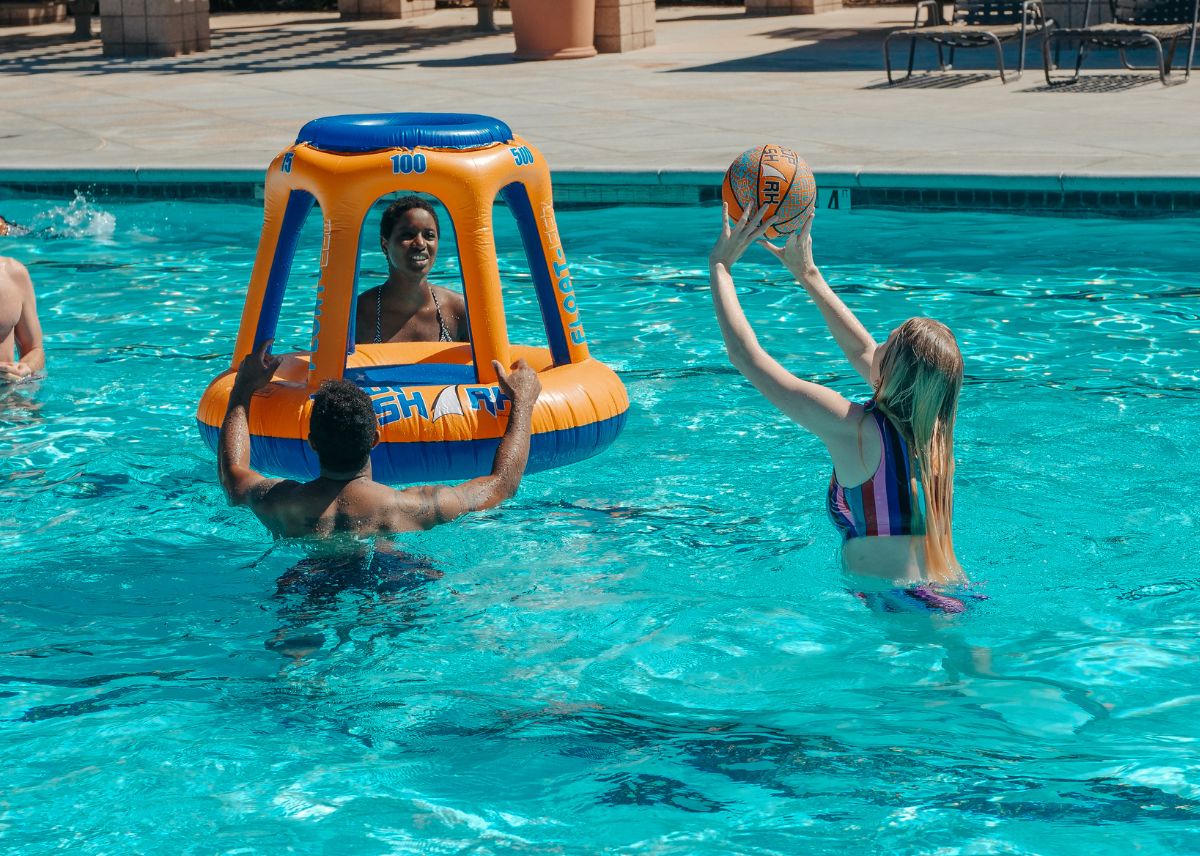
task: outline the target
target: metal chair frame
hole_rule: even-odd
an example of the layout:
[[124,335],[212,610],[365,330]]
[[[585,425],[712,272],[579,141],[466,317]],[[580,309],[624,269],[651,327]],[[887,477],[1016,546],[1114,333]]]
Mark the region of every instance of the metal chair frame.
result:
[[[1024,70],[1029,27],[1043,33],[1054,24],[1045,18],[1041,0],[955,0],[949,24],[944,17],[940,0],[919,0],[916,9],[913,27],[889,33],[884,39],[883,52],[888,84],[894,83],[889,46],[893,38],[906,36],[910,40],[906,80],[912,76],[917,38],[933,41],[937,47],[939,71],[952,70],[955,50],[959,48],[992,46],[996,53],[998,70],[1002,83],[1008,83],[1004,65],[1002,42],[1020,38],[1020,51],[1017,71],[1013,79],[1019,79]],[[999,37],[988,28],[996,26],[1010,26],[1019,25],[1018,33]],[[949,48],[949,63],[944,60],[943,47]],[[920,19],[923,8],[926,12],[925,22]]]
[[[1069,85],[1078,81],[1083,59],[1089,47],[1114,48],[1118,50],[1122,66],[1131,71],[1157,71],[1164,87],[1188,82],[1192,68],[1200,20],[1200,0],[1193,0],[1190,23],[1180,15],[1163,14],[1162,9],[1169,6],[1182,10],[1184,5],[1179,2],[1140,2],[1127,0],[1108,0],[1114,23],[1124,28],[1119,30],[1101,26],[1088,26],[1094,0],[1086,0],[1083,28],[1059,29],[1049,33],[1043,43],[1043,61],[1045,76],[1049,86]],[[1050,43],[1055,41],[1077,41],[1078,45],[1074,74],[1069,78],[1052,79],[1051,74],[1052,64],[1050,58]],[[1158,66],[1135,66],[1127,59],[1126,50],[1135,47],[1154,47]],[[1190,32],[1171,36],[1169,49],[1165,53],[1161,38],[1149,29],[1138,29],[1144,27],[1168,25],[1188,26]],[[1189,36],[1188,54],[1183,77],[1172,76],[1172,68],[1179,41],[1185,35]],[[1123,7],[1134,6],[1131,11],[1124,11]]]

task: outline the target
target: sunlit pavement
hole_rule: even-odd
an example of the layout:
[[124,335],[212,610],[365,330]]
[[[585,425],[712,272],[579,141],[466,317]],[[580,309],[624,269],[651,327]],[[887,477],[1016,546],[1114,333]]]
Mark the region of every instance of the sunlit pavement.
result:
[[[214,15],[212,51],[170,59],[105,59],[98,38],[89,43],[69,42],[70,23],[0,30],[0,170],[199,168],[262,169],[309,118],[340,113],[411,111],[479,112],[501,118],[543,151],[554,169],[580,171],[722,170],[739,150],[770,140],[796,148],[821,172],[1200,176],[1200,80],[1165,89],[1154,74],[1123,73],[1109,56],[1087,65],[1083,84],[1050,90],[1042,77],[1039,40],[1031,43],[1025,77],[1002,86],[987,51],[961,51],[954,72],[935,72],[933,47],[918,45],[917,74],[907,83],[888,87],[882,71],[881,43],[888,29],[911,24],[912,6],[849,9],[821,15],[750,18],[732,7],[659,8],[656,47],[571,61],[520,63],[512,61],[513,40],[508,12],[499,11],[500,34],[477,35],[472,10],[445,10],[410,21],[341,22],[335,14]],[[895,62],[903,63],[907,45],[899,44]]]

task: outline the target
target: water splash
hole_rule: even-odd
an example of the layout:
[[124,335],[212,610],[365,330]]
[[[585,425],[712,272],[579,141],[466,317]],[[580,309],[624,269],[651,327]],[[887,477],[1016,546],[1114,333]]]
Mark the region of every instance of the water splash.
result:
[[29,230],[38,237],[110,240],[114,235],[116,223],[115,216],[97,205],[82,191],[76,189],[74,197],[68,204],[56,206],[35,215]]

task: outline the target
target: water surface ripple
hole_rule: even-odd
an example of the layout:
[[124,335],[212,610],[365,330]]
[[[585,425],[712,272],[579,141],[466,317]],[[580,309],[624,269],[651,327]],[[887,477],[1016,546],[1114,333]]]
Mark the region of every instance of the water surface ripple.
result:
[[[830,468],[820,444],[777,415],[728,365],[709,306],[705,262],[718,214],[713,208],[564,210],[559,219],[593,353],[621,371],[633,402],[627,429],[612,450],[589,463],[529,477],[514,502],[451,527],[396,539],[395,554],[336,560],[270,542],[249,514],[226,507],[193,421],[197,397],[232,349],[262,212],[241,204],[126,203],[84,210],[78,200],[58,228],[3,244],[32,269],[49,342],[50,379],[0,399],[0,766],[0,843],[8,853],[638,853],[1173,854],[1200,851],[1200,658],[1200,490],[1200,295],[1195,221],[1047,220],[997,215],[859,212],[820,216],[816,254],[828,279],[878,337],[908,315],[933,314],[956,329],[968,366],[958,432],[957,545],[965,566],[987,597],[964,616],[937,622],[871,614],[846,590],[821,498]],[[746,308],[765,346],[791,369],[859,397],[863,393],[801,290],[757,249],[736,269]],[[498,236],[513,340],[545,341],[515,229],[498,208]],[[281,324],[280,349],[308,340],[320,229],[309,223]],[[439,276],[452,286],[458,269],[452,234],[444,236]],[[41,208],[18,200],[4,214],[30,222]],[[363,281],[383,276],[382,258],[368,250]]]

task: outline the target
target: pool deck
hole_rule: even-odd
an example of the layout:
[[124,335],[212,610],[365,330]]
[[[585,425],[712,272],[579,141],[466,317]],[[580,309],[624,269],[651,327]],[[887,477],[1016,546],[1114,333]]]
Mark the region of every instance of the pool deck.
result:
[[[314,116],[355,112],[424,111],[480,112],[502,118],[543,152],[553,169],[616,182],[625,173],[720,172],[737,152],[766,140],[797,148],[819,173],[837,173],[867,182],[923,175],[933,184],[959,174],[1044,180],[1112,183],[1129,176],[1168,188],[1200,189],[1200,80],[1165,89],[1154,74],[1122,74],[1112,62],[1088,62],[1084,84],[1051,91],[1041,75],[1040,43],[1033,41],[1024,78],[1003,86],[989,67],[987,51],[960,51],[962,71],[921,73],[902,86],[886,85],[879,48],[887,30],[911,24],[912,6],[856,8],[818,15],[747,18],[738,7],[660,7],[656,47],[566,62],[513,63],[509,13],[498,12],[501,34],[480,36],[472,31],[473,10],[449,9],[409,21],[341,22],[335,14],[246,14],[213,16],[213,50],[180,58],[144,60],[104,59],[98,41],[69,42],[70,23],[0,30],[0,179],[13,180],[26,170],[135,175],[197,169],[259,174]],[[932,66],[933,48],[919,45],[918,69]]]

